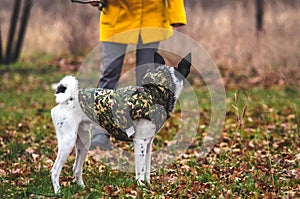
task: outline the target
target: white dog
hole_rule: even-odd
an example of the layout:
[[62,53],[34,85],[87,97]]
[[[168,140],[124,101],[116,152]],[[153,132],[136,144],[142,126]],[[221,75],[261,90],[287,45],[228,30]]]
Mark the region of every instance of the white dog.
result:
[[183,88],[184,78],[186,78],[190,71],[191,61],[191,53],[180,61],[177,68],[166,66],[163,58],[157,53],[154,54],[154,60],[156,64],[155,69],[147,73],[143,80],[143,86],[128,87],[115,90],[102,89],[98,88],[94,89],[79,89],[77,80],[71,76],[67,76],[62,79],[57,86],[55,95],[57,104],[51,111],[52,120],[55,127],[58,145],[58,155],[51,171],[51,177],[55,193],[58,193],[60,189],[59,182],[59,177],[63,166],[75,145],[76,148],[76,159],[73,167],[73,171],[77,182],[80,186],[84,187],[84,183],[82,177],[82,170],[90,145],[90,135],[89,131],[91,123],[96,123],[104,128],[117,139],[134,142],[135,165],[136,179],[140,184],[144,181],[150,182],[151,153],[153,140],[155,135],[159,130],[169,116]]

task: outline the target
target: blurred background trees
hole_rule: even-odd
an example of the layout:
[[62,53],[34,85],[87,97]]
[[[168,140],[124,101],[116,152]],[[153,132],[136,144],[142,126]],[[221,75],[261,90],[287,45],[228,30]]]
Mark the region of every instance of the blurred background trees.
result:
[[[192,38],[206,49],[218,66],[227,68],[247,74],[258,74],[262,71],[283,69],[287,66],[294,68],[300,65],[300,51],[299,0],[217,0],[185,0],[188,19],[188,25],[179,30]],[[0,0],[0,20],[1,28],[0,44],[2,48],[2,62],[8,58],[15,61],[19,53],[16,49],[21,46],[24,35],[16,32],[12,40],[13,15],[19,15],[19,20],[23,20],[24,33],[28,22],[28,26],[23,46],[22,57],[38,56],[42,54],[50,54],[55,56],[70,55],[85,55],[98,44],[99,32],[99,11],[94,7],[87,5],[72,4],[69,0],[62,1],[58,0],[45,1],[31,0]],[[24,3],[19,7],[20,12],[16,12],[16,1]],[[32,6],[30,21],[28,19],[30,10]],[[22,30],[21,26],[19,25],[15,30]],[[26,5],[30,5],[25,13]]]

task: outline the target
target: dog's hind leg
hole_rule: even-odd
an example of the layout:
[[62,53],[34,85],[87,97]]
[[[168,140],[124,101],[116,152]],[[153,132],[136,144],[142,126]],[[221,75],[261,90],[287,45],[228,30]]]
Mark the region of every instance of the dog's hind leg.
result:
[[[143,119],[142,119],[138,121],[137,121],[135,126],[136,132],[134,136],[134,147],[135,163],[135,167],[136,179],[141,185],[144,180],[146,179],[150,184],[150,167],[151,161],[148,159],[151,158],[151,151],[151,147],[153,139],[154,135],[156,131],[156,126],[151,121]],[[149,172],[146,172],[148,168]]]
[[91,141],[90,140],[90,132],[89,132],[91,124],[88,120],[87,122],[83,121],[85,122],[81,122],[78,129],[78,133],[76,143],[76,159],[73,168],[74,175],[77,183],[79,185],[82,187],[84,187],[84,183],[82,177],[82,171],[84,162],[88,153]]
[[55,127],[58,145],[58,155],[53,166],[51,170],[51,178],[55,193],[58,193],[60,189],[59,181],[59,177],[63,166],[67,159],[69,155],[72,151],[75,145],[76,140],[77,136],[77,131],[78,125],[74,119],[72,118],[66,113],[57,108],[59,107],[55,107],[51,110],[51,114],[53,122]]
[[51,174],[52,182],[54,189],[55,193],[58,193],[59,191],[60,186],[59,185],[59,177],[63,166],[67,159],[69,155],[72,151],[74,147],[76,139],[76,134],[75,136],[71,136],[65,139],[61,140],[58,148],[58,155],[53,166],[51,170]]

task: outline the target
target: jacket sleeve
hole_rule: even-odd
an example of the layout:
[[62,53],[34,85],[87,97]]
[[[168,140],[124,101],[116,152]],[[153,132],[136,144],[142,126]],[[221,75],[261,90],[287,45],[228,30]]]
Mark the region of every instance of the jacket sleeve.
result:
[[184,25],[188,22],[186,20],[186,15],[184,7],[184,0],[169,0],[167,1],[168,5],[168,12],[169,20],[171,25],[173,24],[180,25]]

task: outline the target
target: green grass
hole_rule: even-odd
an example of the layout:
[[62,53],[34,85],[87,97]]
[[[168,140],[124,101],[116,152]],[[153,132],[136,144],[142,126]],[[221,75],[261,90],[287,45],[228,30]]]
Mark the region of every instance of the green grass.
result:
[[[96,198],[128,198],[137,196],[147,198],[244,198],[281,197],[294,197],[299,196],[300,171],[299,160],[296,155],[300,152],[299,123],[300,92],[297,88],[289,87],[275,87],[266,89],[258,88],[245,90],[246,96],[241,91],[237,102],[234,97],[239,91],[228,89],[227,94],[227,115],[222,134],[213,150],[205,157],[200,158],[197,154],[209,124],[210,112],[210,101],[207,91],[199,87],[197,95],[200,99],[201,121],[195,144],[187,150],[186,154],[181,157],[175,162],[154,171],[152,175],[152,184],[144,187],[137,186],[133,173],[127,173],[115,170],[89,156],[84,167],[84,180],[87,187],[83,190],[77,186],[71,173],[74,157],[74,153],[69,159],[62,172],[61,178],[62,190],[60,197],[67,198],[73,197]],[[50,169],[56,157],[56,139],[50,115],[50,110],[55,104],[51,84],[56,82],[63,76],[56,67],[49,65],[47,60],[40,61],[34,60],[7,66],[0,66],[1,75],[0,100],[0,198],[25,198],[54,197],[50,177]],[[171,133],[179,127],[177,118],[171,118],[167,127],[157,139],[156,144],[162,146],[165,139],[171,139],[167,132]],[[243,109],[247,104],[247,109],[243,115]],[[238,129],[238,115],[241,124]]]

